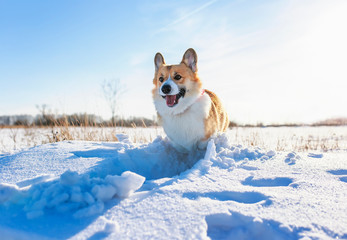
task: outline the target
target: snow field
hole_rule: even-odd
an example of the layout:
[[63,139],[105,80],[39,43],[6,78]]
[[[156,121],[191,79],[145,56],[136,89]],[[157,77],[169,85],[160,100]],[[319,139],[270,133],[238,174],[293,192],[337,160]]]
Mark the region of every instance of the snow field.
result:
[[230,139],[227,135],[222,135],[210,141],[206,151],[182,154],[172,148],[169,141],[159,136],[152,143],[140,144],[133,144],[127,135],[117,135],[120,142],[112,143],[80,142],[62,142],[39,146],[11,155],[0,157],[0,210],[4,213],[0,218],[0,230],[6,233],[8,238],[31,239],[154,239],[297,239],[301,238],[322,239],[347,238],[347,203],[347,181],[346,152],[325,153],[313,152],[306,153],[280,152],[231,144]]

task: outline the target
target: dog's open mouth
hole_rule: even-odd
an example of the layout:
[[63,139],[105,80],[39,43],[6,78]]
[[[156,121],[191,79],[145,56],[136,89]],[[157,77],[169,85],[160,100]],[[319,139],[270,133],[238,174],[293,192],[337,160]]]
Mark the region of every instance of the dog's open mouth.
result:
[[162,96],[165,100],[166,98],[166,103],[168,107],[172,107],[178,104],[179,100],[182,97],[183,98],[185,94],[186,90],[182,88],[181,88],[179,93],[175,95],[168,95]]

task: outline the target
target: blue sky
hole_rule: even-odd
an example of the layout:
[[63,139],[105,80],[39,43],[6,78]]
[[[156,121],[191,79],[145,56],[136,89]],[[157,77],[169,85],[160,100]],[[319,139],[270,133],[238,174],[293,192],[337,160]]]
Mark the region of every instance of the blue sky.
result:
[[152,118],[155,114],[151,93],[154,70],[153,59],[156,52],[161,52],[169,65],[179,63],[185,50],[191,46],[196,50],[199,60],[198,65],[200,77],[205,87],[217,93],[223,101],[232,120],[242,123],[310,122],[332,117],[347,116],[346,106],[347,102],[347,54],[346,1],[239,1],[215,0],[207,1],[32,1],[0,0],[0,115],[15,114],[38,114],[36,105],[47,104],[54,113],[65,113],[86,112],[100,115],[106,119],[111,115],[101,91],[101,83],[106,80],[119,78],[126,90],[119,102],[119,116],[143,116]]

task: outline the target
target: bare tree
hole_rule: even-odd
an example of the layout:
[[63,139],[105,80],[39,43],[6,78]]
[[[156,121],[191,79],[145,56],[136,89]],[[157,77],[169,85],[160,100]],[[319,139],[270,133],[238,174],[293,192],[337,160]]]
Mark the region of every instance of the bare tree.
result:
[[46,115],[47,110],[48,106],[47,104],[44,104],[40,105],[36,105],[36,107],[39,111],[42,116],[45,117]]
[[124,87],[121,83],[119,79],[112,79],[108,80],[104,80],[101,86],[104,97],[108,104],[112,115],[111,121],[113,126],[117,125],[116,124],[115,116],[117,109],[120,97],[125,91]]
[[38,121],[39,125],[49,125],[52,121],[52,115],[50,114],[50,110],[48,110],[48,106],[47,104],[44,104],[40,105],[36,105],[36,107],[40,113],[41,115],[39,117]]

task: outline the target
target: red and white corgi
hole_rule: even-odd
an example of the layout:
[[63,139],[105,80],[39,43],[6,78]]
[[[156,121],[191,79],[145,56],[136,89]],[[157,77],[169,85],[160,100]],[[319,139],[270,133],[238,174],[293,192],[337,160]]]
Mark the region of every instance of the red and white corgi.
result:
[[217,96],[213,92],[202,89],[202,84],[197,74],[197,53],[191,48],[186,51],[180,64],[174,65],[166,65],[163,57],[159,52],[155,56],[155,74],[153,82],[155,86],[152,91],[154,102],[158,115],[159,120],[162,124],[165,132],[175,148],[179,151],[184,152],[188,152],[197,149],[205,149],[209,138],[218,132],[225,132],[229,125],[228,116]]

